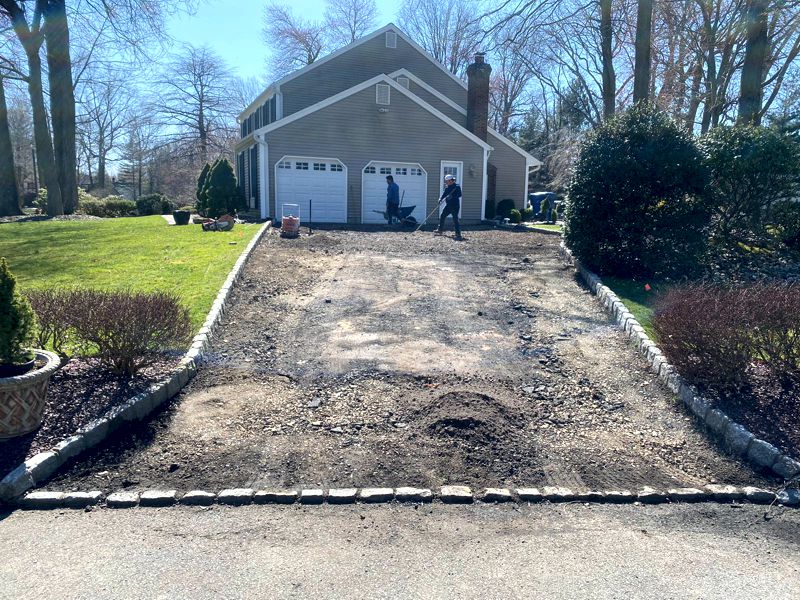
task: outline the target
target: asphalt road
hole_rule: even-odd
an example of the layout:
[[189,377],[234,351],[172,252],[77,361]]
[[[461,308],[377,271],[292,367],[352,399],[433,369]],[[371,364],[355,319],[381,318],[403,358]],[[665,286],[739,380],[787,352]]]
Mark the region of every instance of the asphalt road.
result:
[[543,505],[530,507],[477,505],[463,508],[436,504],[422,507],[400,506],[188,508],[38,512],[18,512],[0,517],[0,597],[12,599],[85,598],[480,598],[608,598],[797,599],[800,595],[800,511],[775,509],[766,521],[763,507],[737,507],[714,505],[628,506]]

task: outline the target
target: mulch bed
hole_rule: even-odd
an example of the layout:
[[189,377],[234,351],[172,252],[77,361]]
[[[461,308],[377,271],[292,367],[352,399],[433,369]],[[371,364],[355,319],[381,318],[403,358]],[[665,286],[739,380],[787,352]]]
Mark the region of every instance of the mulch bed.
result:
[[753,366],[747,374],[747,384],[734,392],[722,393],[706,392],[716,405],[732,419],[744,426],[756,436],[777,446],[782,452],[787,453],[796,458],[800,457],[800,385],[781,382],[762,367]]
[[54,217],[50,217],[46,215],[34,215],[27,214],[15,216],[0,217],[0,223],[23,222],[54,221],[86,221],[103,220],[99,217],[80,214],[65,215]]
[[7,441],[0,441],[0,479],[22,462],[40,452],[48,450],[64,439],[75,433],[78,429],[104,414],[111,408],[123,403],[135,395],[143,391],[163,377],[163,373],[177,366],[178,359],[161,361],[145,369],[132,378],[108,372],[96,359],[70,359],[51,379],[42,426],[35,432]]

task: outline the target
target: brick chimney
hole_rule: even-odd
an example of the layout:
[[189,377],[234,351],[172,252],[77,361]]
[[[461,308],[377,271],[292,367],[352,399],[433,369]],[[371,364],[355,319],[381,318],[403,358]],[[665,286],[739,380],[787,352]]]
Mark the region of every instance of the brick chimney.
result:
[[468,88],[467,109],[467,129],[482,140],[486,142],[487,138],[489,99],[489,85],[492,68],[485,60],[485,53],[477,53],[472,64],[467,67]]

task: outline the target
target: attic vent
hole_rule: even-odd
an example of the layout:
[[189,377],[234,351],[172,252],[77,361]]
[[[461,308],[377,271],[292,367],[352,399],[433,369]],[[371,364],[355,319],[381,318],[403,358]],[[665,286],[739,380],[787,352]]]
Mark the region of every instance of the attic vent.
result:
[[390,31],[386,33],[386,48],[397,48],[397,33]]
[[402,77],[402,76],[397,78],[397,83],[401,86],[407,89],[409,89],[410,85],[410,81],[408,77]]
[[376,103],[379,105],[390,105],[390,86],[387,84],[376,84]]

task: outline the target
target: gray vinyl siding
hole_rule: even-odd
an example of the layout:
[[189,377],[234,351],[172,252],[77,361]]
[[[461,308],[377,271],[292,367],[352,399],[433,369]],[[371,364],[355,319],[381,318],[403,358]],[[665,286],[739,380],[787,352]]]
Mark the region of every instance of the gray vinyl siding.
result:
[[466,117],[465,115],[449,105],[438,97],[420,86],[413,81],[410,81],[409,91],[415,94],[422,100],[441,112],[446,116],[462,126],[466,125]]
[[283,116],[285,117],[381,74],[387,74],[405,68],[427,83],[461,105],[466,106],[466,89],[450,77],[415,48],[398,36],[396,48],[387,48],[385,44],[385,35],[381,34],[372,39],[281,85],[281,91],[283,98]]
[[483,186],[483,148],[419,106],[396,90],[391,90],[391,103],[386,113],[379,113],[375,100],[375,87],[371,86],[365,90],[267,134],[269,165],[271,214],[280,214],[275,205],[275,163],[286,155],[332,158],[340,159],[348,168],[348,223],[359,223],[361,219],[361,193],[363,168],[371,161],[419,162],[427,173],[428,197],[427,213],[435,208],[440,192],[440,161],[464,161],[462,219],[467,222],[477,222],[481,217]]
[[488,142],[493,148],[488,161],[497,167],[496,192],[496,202],[509,197],[513,199],[517,208],[524,206],[527,179],[526,160],[524,156],[504,144],[493,135],[489,133]]

